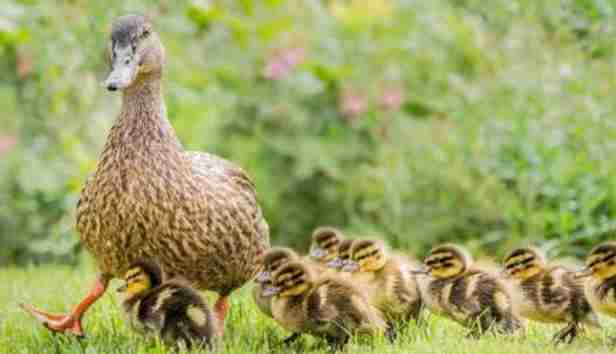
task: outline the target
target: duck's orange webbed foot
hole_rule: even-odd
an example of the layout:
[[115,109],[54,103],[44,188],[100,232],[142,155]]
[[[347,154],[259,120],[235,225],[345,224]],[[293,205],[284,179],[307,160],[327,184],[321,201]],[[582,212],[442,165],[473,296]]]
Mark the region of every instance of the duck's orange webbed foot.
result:
[[216,302],[213,309],[214,316],[216,317],[218,328],[219,336],[222,336],[224,334],[225,320],[228,312],[230,308],[229,297],[227,296],[220,296]]
[[109,281],[109,277],[104,275],[99,275],[94,286],[85,298],[68,314],[52,314],[38,309],[28,304],[20,304],[20,307],[29,313],[50,330],[54,332],[71,334],[79,337],[83,337],[84,333],[81,321],[83,316],[90,306],[100,298],[105,292]]

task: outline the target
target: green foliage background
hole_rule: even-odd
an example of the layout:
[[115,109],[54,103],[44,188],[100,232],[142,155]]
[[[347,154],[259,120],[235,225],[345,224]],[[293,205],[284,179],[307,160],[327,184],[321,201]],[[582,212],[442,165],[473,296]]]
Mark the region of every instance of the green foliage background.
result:
[[[322,224],[335,224],[352,234],[382,235],[394,246],[421,252],[435,243],[450,240],[468,243],[473,249],[497,254],[519,242],[539,242],[561,255],[579,255],[597,241],[611,236],[616,212],[616,168],[615,73],[616,0],[543,1],[529,0],[418,0],[192,1],[65,1],[5,0],[0,10],[0,137],[16,137],[18,144],[0,156],[0,263],[59,260],[72,261],[80,246],[73,227],[74,207],[82,183],[93,170],[106,134],[119,109],[119,96],[106,93],[99,84],[107,71],[103,53],[111,21],[121,13],[140,12],[152,16],[166,46],[168,57],[165,88],[169,117],[187,148],[211,151],[239,163],[254,177],[275,243],[304,246],[311,229]],[[280,79],[266,79],[263,69],[282,52],[300,47],[304,60]],[[366,110],[352,118],[340,111],[348,92],[356,92]],[[388,87],[394,87],[405,96],[400,108],[386,109],[379,101]]]

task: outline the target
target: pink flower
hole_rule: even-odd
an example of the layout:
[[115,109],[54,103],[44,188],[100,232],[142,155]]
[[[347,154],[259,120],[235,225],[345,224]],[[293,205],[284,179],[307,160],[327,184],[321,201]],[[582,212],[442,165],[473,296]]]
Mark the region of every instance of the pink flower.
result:
[[266,79],[271,80],[277,80],[281,79],[287,75],[288,75],[290,71],[288,66],[282,62],[277,60],[273,60],[268,62],[267,62],[265,67],[263,71],[263,75]]
[[0,156],[4,155],[6,153],[16,144],[17,140],[14,136],[0,136]]
[[367,103],[365,97],[359,93],[350,89],[342,91],[340,105],[339,109],[341,114],[348,120],[352,120],[357,119],[360,115],[366,111],[367,107]]
[[396,111],[400,109],[405,100],[404,93],[403,89],[399,87],[388,87],[383,90],[380,100],[380,107],[385,110],[392,111]]
[[300,47],[295,48],[291,48],[282,51],[281,56],[282,61],[288,65],[292,69],[299,65],[304,61],[306,56],[304,48]]
[[270,57],[266,62],[266,64],[263,70],[263,76],[269,80],[279,80],[290,74],[294,69],[304,61],[306,56],[304,48],[299,47],[297,48],[289,48],[281,50],[276,54]]

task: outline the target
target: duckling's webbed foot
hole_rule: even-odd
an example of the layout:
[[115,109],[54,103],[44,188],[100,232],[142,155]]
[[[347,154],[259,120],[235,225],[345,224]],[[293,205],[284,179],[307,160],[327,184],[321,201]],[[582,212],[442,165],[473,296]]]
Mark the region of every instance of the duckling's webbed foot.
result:
[[569,344],[574,340],[578,333],[579,327],[577,323],[572,323],[567,326],[555,334],[553,341],[556,344],[564,343]]
[[28,304],[20,304],[21,308],[33,316],[46,327],[50,330],[54,332],[71,334],[82,338],[84,334],[81,321],[83,316],[90,306],[100,298],[105,292],[108,284],[109,276],[105,275],[99,275],[93,287],[83,300],[68,314],[62,314],[58,315],[49,313],[38,309]]

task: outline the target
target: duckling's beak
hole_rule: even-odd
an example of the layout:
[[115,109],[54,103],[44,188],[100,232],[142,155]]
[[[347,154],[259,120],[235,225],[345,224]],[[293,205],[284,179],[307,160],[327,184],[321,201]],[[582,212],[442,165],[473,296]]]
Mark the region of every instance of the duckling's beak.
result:
[[281,292],[279,291],[282,290],[278,287],[272,286],[267,286],[269,287],[265,287],[262,291],[262,296],[267,297],[271,297],[276,295]]
[[130,44],[121,47],[119,44],[115,44],[113,50],[114,55],[111,67],[112,69],[107,78],[103,84],[109,91],[121,90],[131,85],[137,76],[138,60]]
[[322,248],[319,247],[315,248],[311,251],[310,256],[317,259],[320,259],[326,256],[327,254],[327,252]]
[[340,269],[343,265],[343,260],[340,258],[338,257],[327,263],[327,267],[335,269]]
[[262,271],[258,273],[255,279],[256,282],[259,283],[263,283],[267,282],[271,280],[271,272],[267,271]]
[[359,270],[359,265],[357,262],[351,261],[346,261],[345,263],[344,261],[341,270],[344,272],[351,272],[349,273],[355,272]]
[[574,276],[575,279],[585,278],[588,277],[592,275],[592,270],[589,268],[585,268],[580,271],[575,273]]
[[128,286],[127,285],[126,283],[122,285],[115,290],[119,293],[122,293],[126,291]]
[[410,273],[413,275],[429,275],[430,273],[429,269],[426,267],[421,267],[423,268],[412,270],[410,270]]

